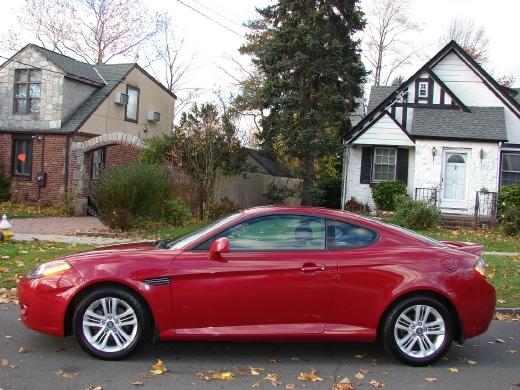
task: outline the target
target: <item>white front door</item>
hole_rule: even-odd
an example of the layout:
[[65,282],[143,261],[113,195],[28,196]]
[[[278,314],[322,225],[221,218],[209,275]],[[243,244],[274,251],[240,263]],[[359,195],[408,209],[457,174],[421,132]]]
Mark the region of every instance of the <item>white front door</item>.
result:
[[467,209],[467,171],[468,153],[451,151],[450,152],[446,151],[444,155],[443,183],[442,200],[441,206],[446,208],[463,209]]

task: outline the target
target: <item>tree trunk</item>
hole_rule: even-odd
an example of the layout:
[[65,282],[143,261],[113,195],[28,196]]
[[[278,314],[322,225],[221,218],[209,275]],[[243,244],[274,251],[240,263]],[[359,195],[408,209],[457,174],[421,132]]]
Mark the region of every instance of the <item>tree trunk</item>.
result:
[[306,206],[312,206],[312,196],[311,189],[314,183],[315,174],[314,163],[314,156],[310,155],[306,155],[302,161],[303,177],[303,184],[301,205]]

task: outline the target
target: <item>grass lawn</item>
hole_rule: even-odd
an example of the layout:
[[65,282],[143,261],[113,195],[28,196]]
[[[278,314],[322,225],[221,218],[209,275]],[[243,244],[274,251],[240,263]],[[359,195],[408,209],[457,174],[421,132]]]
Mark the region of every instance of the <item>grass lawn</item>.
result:
[[438,240],[465,241],[483,244],[485,246],[484,251],[491,252],[491,251],[502,252],[520,252],[520,236],[508,236],[495,229],[472,229],[468,228],[450,229],[437,228],[422,231],[418,231],[418,233],[431,237]]
[[520,256],[515,257],[499,256],[484,256],[485,259],[488,266],[489,278],[490,283],[497,289],[497,307],[520,307]]
[[75,252],[92,248],[92,245],[83,245],[67,244],[48,242],[41,242],[30,241],[26,242],[0,242],[0,288],[8,288],[16,286],[18,278],[23,276],[40,264],[47,261]]

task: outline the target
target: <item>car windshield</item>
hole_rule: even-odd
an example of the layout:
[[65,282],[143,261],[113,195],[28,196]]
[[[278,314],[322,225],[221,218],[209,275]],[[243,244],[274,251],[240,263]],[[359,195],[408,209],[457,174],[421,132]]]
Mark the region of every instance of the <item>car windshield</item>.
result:
[[364,216],[362,217],[377,223],[406,234],[427,243],[433,246],[440,247],[445,247],[446,245],[439,241],[429,237],[420,234],[416,232],[400,226],[391,223],[385,222],[377,218]]
[[164,247],[168,249],[172,249],[176,250],[184,247],[188,245],[207,234],[210,230],[215,229],[219,227],[224,225],[230,221],[239,218],[242,214],[240,211],[239,213],[235,213],[215,221],[201,228],[196,231],[183,236],[167,243]]

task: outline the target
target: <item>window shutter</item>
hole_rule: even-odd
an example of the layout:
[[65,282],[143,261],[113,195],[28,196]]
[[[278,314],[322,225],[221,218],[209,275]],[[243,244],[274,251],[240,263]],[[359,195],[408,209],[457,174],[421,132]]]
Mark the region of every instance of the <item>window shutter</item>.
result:
[[365,184],[370,184],[371,180],[372,161],[373,149],[372,147],[363,147],[362,150],[361,164],[360,177],[360,183]]
[[398,148],[397,151],[397,155],[396,180],[402,181],[406,184],[407,184],[408,176],[408,167],[409,155],[409,151],[408,149]]

